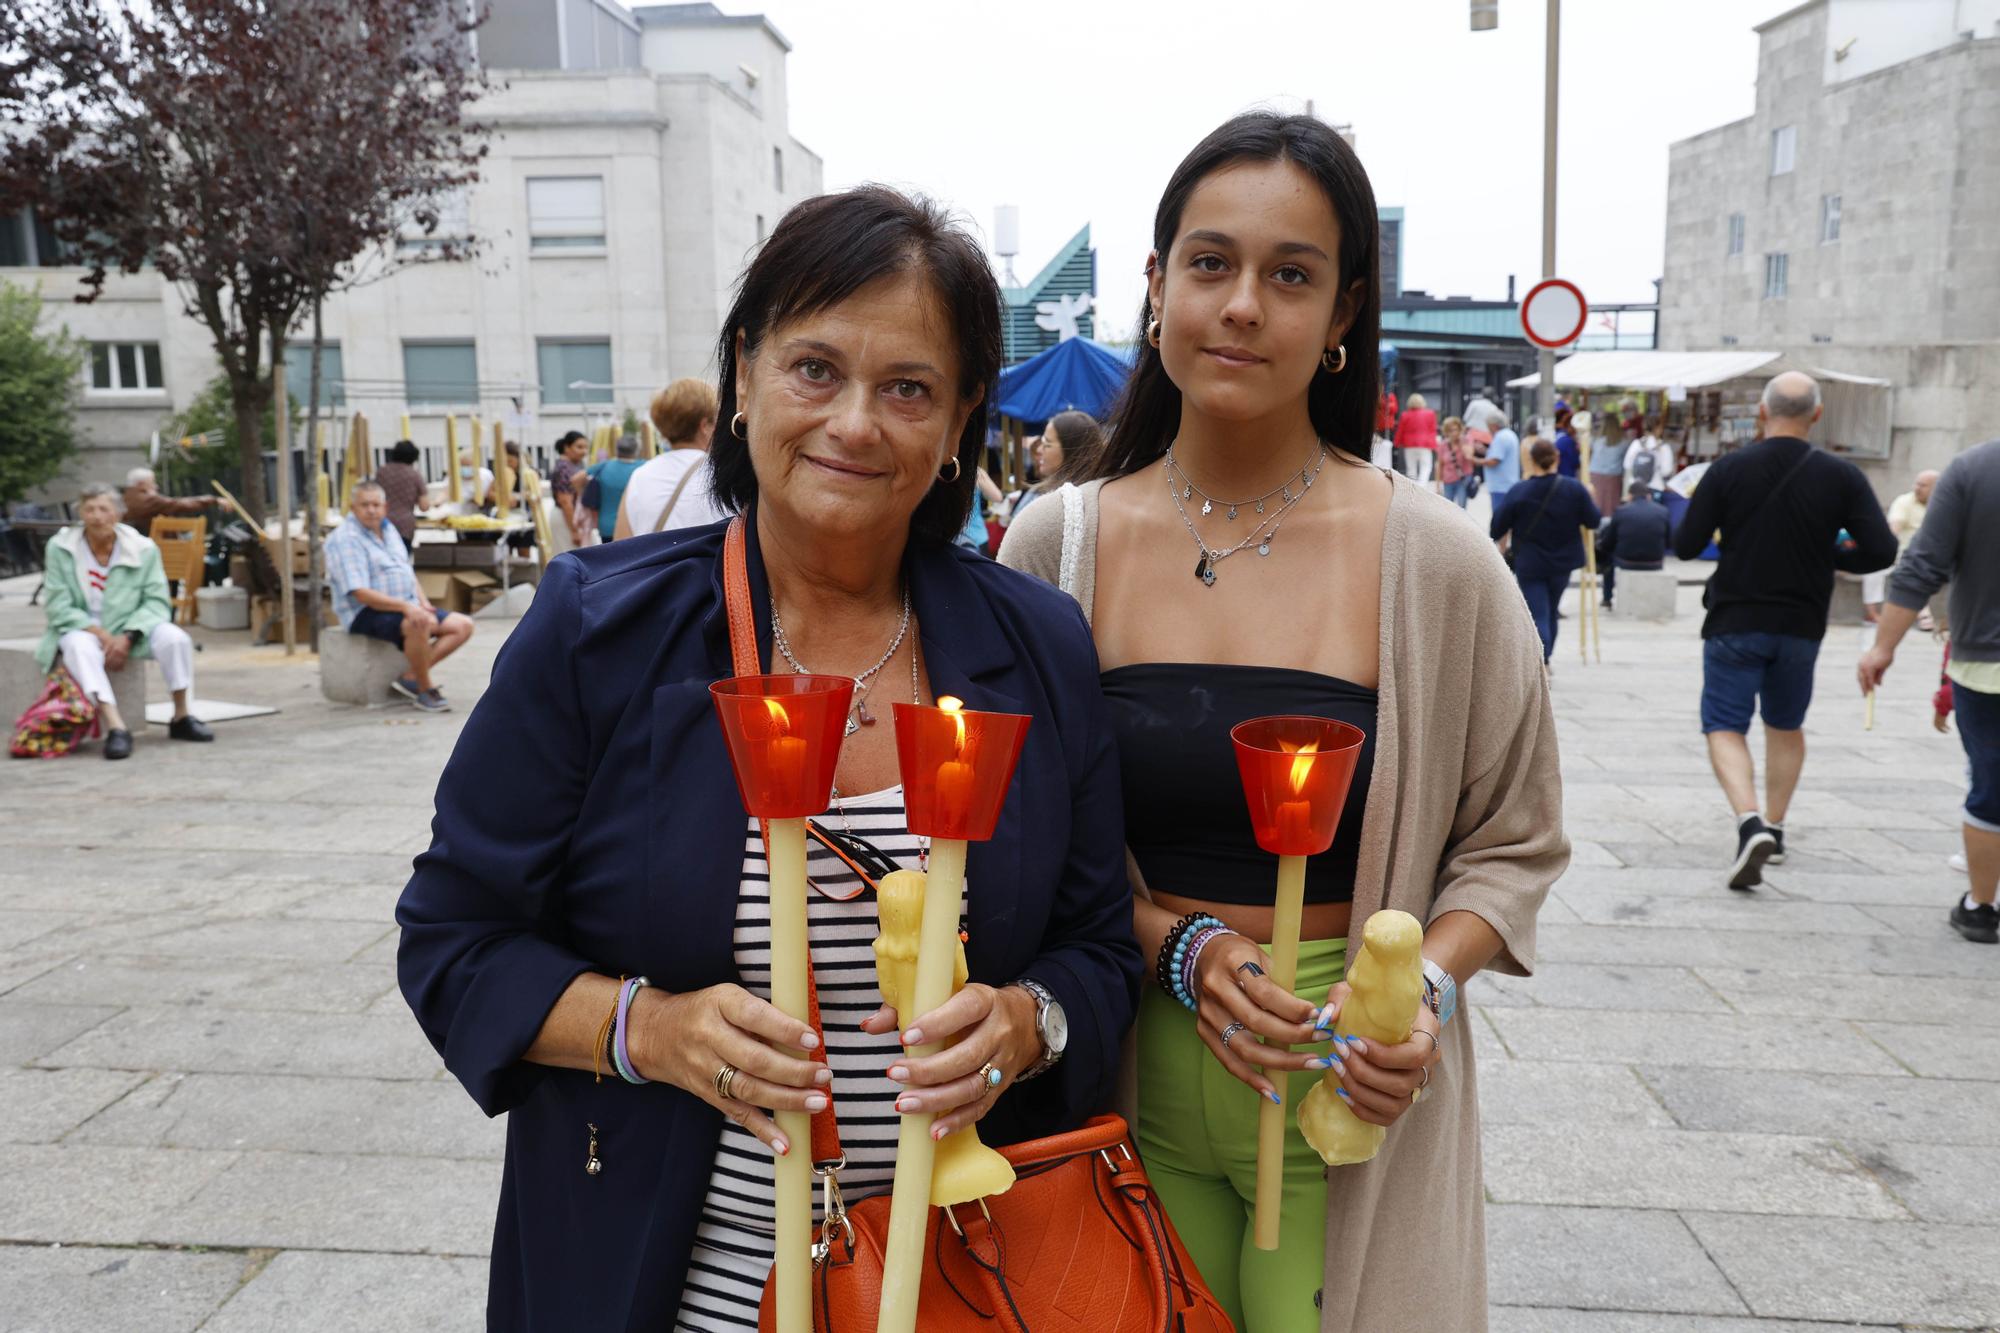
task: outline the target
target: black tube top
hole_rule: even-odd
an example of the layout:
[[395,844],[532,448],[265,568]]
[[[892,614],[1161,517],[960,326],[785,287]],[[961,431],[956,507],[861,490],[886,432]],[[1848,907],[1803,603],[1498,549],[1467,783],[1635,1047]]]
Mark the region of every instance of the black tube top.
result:
[[1276,858],[1256,845],[1229,732],[1238,722],[1273,714],[1302,714],[1338,720],[1359,727],[1366,736],[1332,847],[1308,862],[1305,898],[1311,904],[1352,902],[1360,831],[1373,763],[1377,709],[1377,692],[1334,677],[1280,667],[1142,662],[1105,671],[1100,677],[1118,744],[1128,843],[1148,886],[1162,892],[1221,903],[1270,904],[1274,891]]

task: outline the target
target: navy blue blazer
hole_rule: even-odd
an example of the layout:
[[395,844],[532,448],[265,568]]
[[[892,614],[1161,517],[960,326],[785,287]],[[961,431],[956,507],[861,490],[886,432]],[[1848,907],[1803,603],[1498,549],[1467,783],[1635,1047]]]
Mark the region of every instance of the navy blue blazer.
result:
[[[398,908],[400,988],[447,1066],[489,1116],[509,1112],[505,1169],[492,1254],[489,1329],[662,1329],[673,1324],[722,1119],[697,1097],[663,1084],[640,1086],[522,1062],[550,1007],[579,972],[643,975],[675,992],[738,981],[732,943],[746,822],[707,686],[732,672],[723,595],[721,524],[576,551],[551,563],[528,614],[512,634],[438,784],[432,846],[418,858]],[[1118,771],[1090,632],[1073,601],[1047,585],[955,547],[913,545],[905,564],[931,684],[976,708],[1034,716],[994,839],[970,848],[967,953],[971,978],[994,985],[1033,976],[1064,1004],[1071,1028],[1066,1058],[1042,1078],[1008,1089],[980,1126],[987,1141],[1000,1144],[1070,1129],[1107,1103],[1144,965],[1132,932]],[[751,522],[748,561],[762,654],[769,664],[769,591]],[[601,1175],[584,1172],[590,1124],[597,1125]]]

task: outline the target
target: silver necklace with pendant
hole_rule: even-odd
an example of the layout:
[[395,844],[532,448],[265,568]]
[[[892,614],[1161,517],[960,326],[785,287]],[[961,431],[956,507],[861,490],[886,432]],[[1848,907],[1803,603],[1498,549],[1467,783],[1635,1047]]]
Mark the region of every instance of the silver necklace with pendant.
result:
[[[1220,500],[1203,490],[1179,464],[1170,445],[1166,454],[1170,475],[1170,485],[1176,485],[1181,501],[1189,501],[1197,494],[1203,499],[1200,509],[1201,516],[1207,516],[1217,507],[1224,508],[1226,521],[1234,522],[1241,509],[1251,508],[1257,516],[1265,516],[1267,503],[1277,497],[1283,506],[1292,501],[1291,487],[1308,488],[1325,461],[1325,447],[1319,448],[1317,465],[1301,468],[1295,477],[1289,477],[1279,486],[1256,498],[1239,501]],[[1172,481],[1172,475],[1177,473],[1180,479],[1178,483]]]
[[[862,726],[873,726],[877,720],[867,707],[867,697],[875,676],[893,657],[904,642],[911,618],[911,603],[909,591],[906,586],[903,592],[901,619],[895,635],[887,650],[875,664],[854,678],[855,690],[843,736],[853,736]],[[771,616],[774,646],[797,675],[814,674],[796,658],[791,649],[774,601]],[[912,670],[915,679],[915,662],[913,653]]]
[[[1263,518],[1250,533],[1233,547],[1218,550],[1208,547],[1184,505],[1192,490],[1191,482],[1184,487],[1174,476],[1178,471],[1184,477],[1169,448],[1165,468],[1171,500],[1200,552],[1193,574],[1204,586],[1214,587],[1221,561],[1256,544],[1260,556],[1269,556],[1273,542],[1286,515],[1306,494],[1326,462],[1326,450],[1323,444],[1319,446],[1319,458],[1316,466],[1301,471],[1298,491],[1293,493],[1289,481],[1275,493],[1282,497],[1278,508]],[[1209,505],[1205,502],[1203,513],[1208,512]],[[1257,502],[1261,513],[1264,504]]]

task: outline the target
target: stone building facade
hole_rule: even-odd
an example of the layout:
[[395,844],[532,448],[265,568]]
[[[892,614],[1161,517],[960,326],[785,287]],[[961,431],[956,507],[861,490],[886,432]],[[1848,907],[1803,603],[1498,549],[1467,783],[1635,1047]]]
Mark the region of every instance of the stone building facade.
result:
[[1812,0],[1761,24],[1756,103],[1752,116],[1671,145],[1659,345],[1670,350],[1771,349],[1828,369],[1891,381],[1890,440],[1886,457],[1857,458],[1885,490],[1903,490],[1910,475],[2000,431],[2000,141],[2000,0]]
[[[681,375],[711,375],[718,328],[746,257],[789,206],[822,190],[822,160],[790,134],[786,93],[787,40],[760,15],[723,15],[711,4],[656,5],[628,11],[609,0],[493,0],[490,18],[474,38],[497,88],[473,113],[494,128],[478,184],[445,206],[441,232],[474,235],[481,250],[465,262],[420,262],[427,239],[412,232],[391,255],[367,261],[385,275],[334,297],[325,308],[329,397],[336,412],[366,411],[378,446],[392,442],[407,411],[412,438],[429,453],[442,447],[447,413],[519,422],[523,441],[538,445],[591,418],[644,406],[652,390]],[[87,367],[79,417],[88,447],[53,495],[82,480],[115,480],[143,458],[151,432],[198,395],[219,372],[206,330],[185,313],[180,295],[151,271],[111,277],[97,303],[74,304],[80,270],[55,264],[26,216],[0,220],[0,280],[40,285],[48,319],[91,343],[109,371]],[[304,402],[307,349],[295,343],[288,361],[289,392]]]

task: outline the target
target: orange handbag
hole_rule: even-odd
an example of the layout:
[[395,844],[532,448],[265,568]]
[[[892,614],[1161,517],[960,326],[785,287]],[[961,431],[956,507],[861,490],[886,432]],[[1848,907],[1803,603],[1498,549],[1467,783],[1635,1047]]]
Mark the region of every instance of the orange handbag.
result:
[[[1104,1115],[1074,1132],[998,1148],[1016,1169],[1017,1183],[1006,1193],[951,1209],[931,1208],[919,1301],[921,1333],[1234,1333],[1234,1327],[1198,1275],[1129,1143],[1124,1120]],[[891,1199],[885,1193],[827,1217],[815,1254],[813,1317],[815,1333],[873,1333],[877,1322]],[[774,1290],[767,1281],[759,1322],[760,1333],[775,1333]]]
[[[1235,1327],[1204,1285],[1133,1151],[1124,1120],[1104,1115],[1069,1133],[998,1148],[1016,1170],[1016,1182],[1007,1192],[974,1203],[930,1211],[919,1299],[921,1333],[1235,1333]],[[814,1169],[825,1178],[828,1205],[814,1253],[813,1318],[816,1333],[874,1333],[879,1308],[891,1198],[886,1193],[844,1210],[834,1172],[843,1160],[834,1108],[830,1105],[811,1120]],[[724,541],[724,584],[734,666],[740,675],[763,669],[751,612],[744,517],[732,519]],[[759,1319],[760,1333],[775,1333],[774,1289],[767,1278]],[[812,1058],[825,1058],[815,986],[809,988],[810,1023],[822,1038]]]

